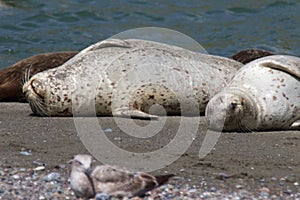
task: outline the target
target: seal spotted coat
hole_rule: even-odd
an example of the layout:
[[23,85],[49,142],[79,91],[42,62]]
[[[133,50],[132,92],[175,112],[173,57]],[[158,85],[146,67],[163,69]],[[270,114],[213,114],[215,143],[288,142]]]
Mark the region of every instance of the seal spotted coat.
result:
[[272,55],[252,61],[240,69],[236,74],[233,79],[224,90],[214,96],[209,102],[206,109],[206,114],[209,124],[209,128],[217,130],[234,131],[278,130],[284,130],[295,129],[300,130],[299,119],[300,121],[300,58],[286,55]]
[[243,65],[236,61],[227,58],[193,52],[179,47],[150,41],[133,39],[127,40],[110,39],[95,44],[83,50],[73,58],[58,68],[45,71],[35,75],[24,85],[23,89],[34,113],[43,116],[70,116],[75,113],[79,115],[85,115],[112,116],[143,118],[154,118],[161,113],[161,107],[155,108],[157,104],[163,106],[168,115],[196,115],[204,111],[209,99],[226,85],[238,69]]

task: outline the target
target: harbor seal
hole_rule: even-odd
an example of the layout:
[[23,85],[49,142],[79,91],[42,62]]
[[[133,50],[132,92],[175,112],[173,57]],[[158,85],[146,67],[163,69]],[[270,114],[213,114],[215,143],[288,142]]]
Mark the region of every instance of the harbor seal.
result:
[[[83,50],[74,57],[60,67],[42,72],[32,77],[23,87],[27,99],[34,113],[41,116],[72,116],[74,111],[79,115],[90,116],[96,114],[100,116],[113,116],[140,118],[154,118],[161,114],[161,107],[153,110],[153,105],[162,105],[168,115],[199,115],[199,111],[204,113],[207,103],[211,97],[225,86],[235,73],[243,64],[228,58],[198,53],[174,46],[150,41],[134,39],[123,40],[115,39],[109,39],[97,43]],[[150,115],[150,111],[155,115]]]
[[252,61],[240,69],[224,90],[214,96],[209,102],[206,109],[206,115],[210,129],[214,129],[228,131],[240,131],[277,130],[281,130],[300,129],[299,123],[300,117],[300,58],[286,55],[272,55]]
[[0,102],[26,102],[25,97],[22,92],[22,87],[24,82],[29,80],[33,75],[39,72],[43,71],[47,69],[54,68],[61,65],[78,53],[79,52],[58,52],[38,54],[22,60],[9,67],[0,70]]
[[263,50],[257,49],[244,49],[246,50],[242,50],[231,56],[231,58],[244,64],[246,64],[254,60],[271,55],[274,55],[275,53]]
[[[33,75],[37,73],[48,69],[57,67],[61,65],[74,56],[79,52],[76,51],[72,51],[68,52],[54,52],[38,54],[22,60],[9,67],[0,70],[0,102],[27,102],[22,92],[22,87],[24,82],[30,79]],[[233,55],[231,58],[237,61],[241,62],[245,64],[255,59],[269,55],[273,53],[262,50],[252,49],[246,49],[248,50],[243,50]]]

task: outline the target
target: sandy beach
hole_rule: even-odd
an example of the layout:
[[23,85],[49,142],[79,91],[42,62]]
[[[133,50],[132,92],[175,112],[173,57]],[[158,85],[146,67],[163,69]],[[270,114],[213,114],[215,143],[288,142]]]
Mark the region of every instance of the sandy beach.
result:
[[[156,174],[173,173],[177,176],[171,180],[169,187],[179,187],[179,191],[184,187],[193,188],[194,196],[203,199],[217,198],[215,194],[228,196],[236,194],[239,196],[248,195],[266,195],[270,198],[276,197],[295,198],[300,196],[300,156],[299,152],[300,140],[300,131],[286,131],[243,133],[222,133],[212,152],[203,159],[199,159],[198,155],[201,141],[201,137],[207,128],[204,117],[199,117],[200,122],[197,136],[191,146],[177,161],[162,169],[152,172]],[[61,175],[60,184],[64,185],[58,199],[67,193],[71,199],[75,198],[68,184],[68,176],[70,168],[67,162],[76,154],[83,153],[88,153],[77,133],[73,118],[48,118],[32,116],[29,104],[13,103],[0,103],[0,130],[1,138],[0,147],[1,151],[0,174],[2,178],[0,185],[0,199],[14,198],[14,191],[20,189],[9,181],[15,174],[30,173],[37,176],[36,181],[40,181],[40,187],[49,184],[41,179],[48,173],[57,172]],[[98,119],[103,129],[109,130],[107,137],[121,148],[133,151],[150,151],[166,145],[178,127],[179,117],[167,117],[165,126],[159,134],[148,139],[136,139],[123,133],[118,127],[112,117],[102,117]],[[38,194],[43,189],[32,187],[32,192],[27,191],[28,195]],[[143,126],[147,125],[147,121],[135,120],[138,125]],[[43,170],[32,170],[40,166],[45,166]],[[21,180],[22,175],[18,178],[16,182]],[[205,197],[206,191],[210,194]]]

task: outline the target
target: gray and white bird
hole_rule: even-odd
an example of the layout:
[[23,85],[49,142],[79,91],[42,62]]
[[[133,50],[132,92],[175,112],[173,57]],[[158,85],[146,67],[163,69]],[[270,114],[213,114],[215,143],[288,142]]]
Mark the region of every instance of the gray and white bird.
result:
[[73,157],[75,158],[70,161],[71,165],[72,164],[71,168],[70,179],[70,184],[71,188],[74,192],[76,197],[79,198],[87,199],[94,198],[95,196],[95,192],[93,184],[90,176],[92,160],[93,160],[91,156],[89,155],[84,154],[80,154]]
[[145,193],[152,190],[157,187],[158,187],[167,182],[170,178],[174,176],[173,174],[164,175],[158,176],[153,176],[149,174],[142,172],[133,172],[126,169],[115,166],[105,165],[98,165],[92,170],[91,176],[95,190],[95,193],[105,193],[118,198],[123,197],[132,197],[137,196],[141,197],[145,195]]

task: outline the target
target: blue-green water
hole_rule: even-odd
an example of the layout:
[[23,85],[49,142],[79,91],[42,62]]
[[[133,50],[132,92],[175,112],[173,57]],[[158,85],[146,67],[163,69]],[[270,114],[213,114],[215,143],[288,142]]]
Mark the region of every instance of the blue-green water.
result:
[[24,58],[38,53],[55,51],[78,50],[123,31],[134,28],[152,26],[169,28],[186,34],[198,41],[209,53],[225,56],[229,56],[240,50],[248,48],[259,48],[287,54],[300,55],[300,1],[292,0],[288,1],[256,0],[249,1],[219,0],[204,1],[200,0],[186,0],[178,1],[170,0],[152,1],[140,0],[105,0],[50,0],[46,1],[36,0],[0,0],[0,68],[6,67]]

